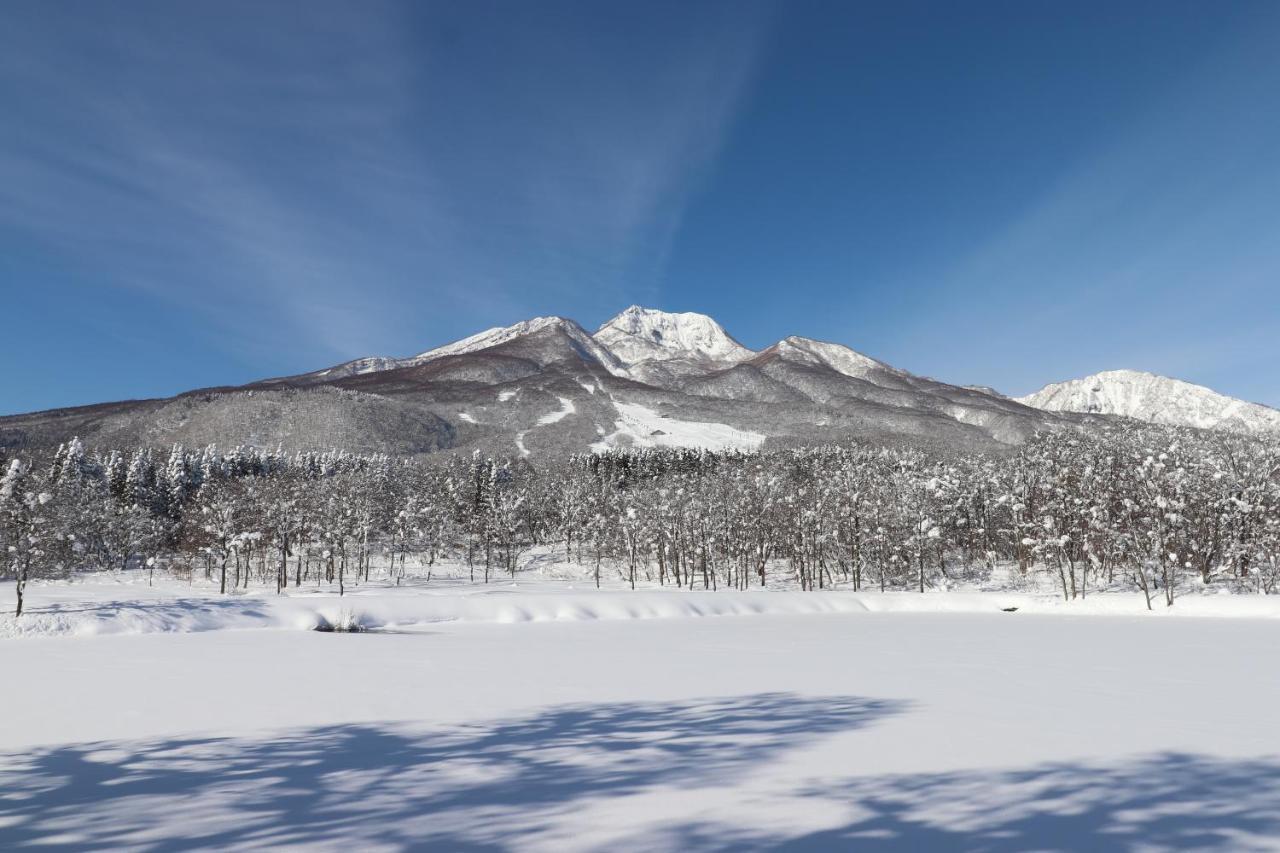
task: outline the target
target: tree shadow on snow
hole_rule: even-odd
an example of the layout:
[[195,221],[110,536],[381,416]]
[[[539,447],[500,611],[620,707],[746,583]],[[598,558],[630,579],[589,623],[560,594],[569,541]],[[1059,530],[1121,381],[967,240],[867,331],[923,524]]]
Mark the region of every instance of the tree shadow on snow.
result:
[[716,824],[695,824],[650,837],[645,845],[670,849],[805,851],[857,850],[862,851],[1041,851],[1222,850],[1226,851],[1275,850],[1280,844],[1280,760],[1233,760],[1166,752],[1121,763],[1054,763],[1017,771],[977,771],[864,778],[816,787],[802,795],[848,806],[858,817],[839,828],[803,834],[754,835]]
[[[63,746],[0,757],[0,848],[164,850],[261,847],[474,850],[519,849],[534,838],[545,847],[581,847],[584,839],[563,836],[575,815],[591,805],[656,790],[730,789],[747,774],[767,771],[766,762],[826,735],[859,729],[906,709],[906,703],[858,698],[765,694],[691,702],[596,704],[555,708],[526,717],[437,731],[394,725],[343,725],[289,732],[266,738],[192,738]],[[612,847],[640,850],[933,851],[1274,849],[1280,834],[1280,762],[1166,754],[1122,762],[1046,764],[1027,769],[847,778],[815,783],[788,796],[833,806],[824,812],[850,815],[841,826],[816,832],[752,829],[742,823],[693,822],[626,839]],[[662,815],[644,815],[660,826]]]
[[[300,848],[346,844],[357,849],[511,849],[527,838],[555,832],[555,822],[589,803],[669,785],[684,787],[730,785],[739,775],[793,747],[825,734],[858,729],[906,707],[901,702],[850,697],[813,698],[777,693],[691,702],[600,704],[556,708],[528,717],[433,732],[393,725],[341,725],[280,734],[269,739],[199,738],[63,746],[0,757],[0,847],[169,849],[289,846]],[[253,696],[228,696],[227,702],[254,702]]]
[[42,603],[37,600],[25,611],[28,616],[61,616],[73,614],[85,614],[105,622],[136,616],[141,621],[163,623],[167,621],[189,620],[199,617],[221,617],[232,615],[265,619],[269,616],[269,607],[262,600],[241,598],[212,598],[193,597],[171,600],[105,600],[100,602]]

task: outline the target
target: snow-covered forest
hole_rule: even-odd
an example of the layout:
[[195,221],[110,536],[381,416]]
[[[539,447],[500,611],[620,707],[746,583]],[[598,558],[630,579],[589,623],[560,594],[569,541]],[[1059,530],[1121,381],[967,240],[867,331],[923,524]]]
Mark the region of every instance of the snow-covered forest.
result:
[[518,574],[531,548],[554,548],[593,578],[701,589],[763,587],[928,590],[984,581],[999,566],[1011,577],[1050,579],[1066,600],[1109,590],[1142,590],[1147,604],[1173,605],[1179,595],[1206,587],[1274,594],[1280,586],[1280,445],[1257,439],[1170,428],[1131,425],[1086,432],[1044,432],[1009,456],[932,456],[918,450],[845,446],[756,453],[653,450],[575,456],[553,463],[462,456],[404,459],[343,453],[293,454],[255,449],[92,450],[73,440],[49,459],[2,458],[0,528],[8,576],[17,581],[19,614],[27,582],[85,571],[140,569],[210,582],[223,592],[253,586],[327,585],[341,595],[358,582],[424,580],[442,563],[461,564],[477,584]]

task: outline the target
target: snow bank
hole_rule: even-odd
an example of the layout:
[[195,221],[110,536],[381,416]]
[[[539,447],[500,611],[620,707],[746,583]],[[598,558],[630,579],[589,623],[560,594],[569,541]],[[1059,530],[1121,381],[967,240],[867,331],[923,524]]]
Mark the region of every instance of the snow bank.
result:
[[[1280,618],[1280,597],[1209,595],[1181,597],[1171,609],[1160,604],[1148,612],[1140,594],[1106,594],[1070,602],[1042,594],[974,592],[880,592],[751,590],[747,591],[694,591],[677,589],[617,590],[576,589],[555,584],[421,587],[367,587],[353,590],[341,598],[329,591],[305,591],[277,596],[270,590],[224,596],[170,582],[154,588],[135,584],[103,581],[32,586],[29,610],[19,621],[8,612],[0,616],[0,637],[172,633],[257,629],[313,630],[322,625],[353,621],[365,629],[407,631],[444,622],[485,623],[530,623],[673,619],[710,617],[848,614],[941,614],[1050,614],[1070,616],[1117,616],[1160,619],[1188,617]],[[0,596],[0,605],[8,611],[11,594]]]
[[0,617],[0,636],[26,636],[167,633],[189,633],[219,630],[268,629],[313,630],[322,625],[353,621],[364,629],[407,630],[444,622],[509,623],[655,619],[781,614],[791,615],[864,612],[870,609],[857,595],[841,594],[697,592],[667,591],[606,592],[584,591],[528,592],[509,587],[470,591],[401,590],[378,588],[355,591],[341,597],[328,593],[285,595],[234,595],[223,598],[204,595],[131,599],[118,590],[86,588],[79,598],[60,594],[51,604],[46,594],[18,621],[10,613]]

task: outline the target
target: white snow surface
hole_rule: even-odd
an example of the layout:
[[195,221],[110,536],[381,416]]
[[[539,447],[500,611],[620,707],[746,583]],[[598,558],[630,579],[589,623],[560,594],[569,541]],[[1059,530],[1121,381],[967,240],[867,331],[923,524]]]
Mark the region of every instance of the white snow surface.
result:
[[1240,618],[1280,620],[1280,596],[1203,594],[1181,596],[1174,607],[1146,611],[1142,594],[1106,592],[1068,603],[1054,593],[1008,591],[853,592],[848,590],[804,592],[788,588],[707,591],[675,589],[642,582],[639,590],[628,590],[616,571],[605,570],[605,590],[594,589],[587,569],[551,561],[538,573],[522,574],[517,584],[501,574],[488,584],[468,584],[466,566],[445,567],[437,581],[410,580],[406,585],[350,583],[345,596],[336,596],[336,588],[287,588],[282,596],[259,586],[222,596],[209,584],[188,585],[160,575],[149,586],[145,572],[101,573],[76,580],[34,583],[29,589],[31,609],[20,619],[14,617],[12,583],[0,586],[0,639],[133,634],[176,634],[234,630],[313,630],[349,615],[365,629],[391,631],[420,629],[447,622],[488,623],[611,621],[718,617],[838,614],[992,614],[1013,607],[1019,613],[1075,617],[1110,616],[1150,619],[1193,618]]
[[[220,597],[206,588],[127,575],[31,586],[32,616],[74,631],[0,639],[6,690],[0,738],[0,849],[187,849],[632,851],[751,850],[1274,850],[1280,848],[1280,681],[1274,677],[1275,599],[1234,596],[1185,597],[1171,609],[1147,614],[1133,596],[1102,595],[1069,604],[1029,595],[582,590],[557,582],[367,586],[342,599],[321,591]],[[354,636],[299,630],[348,614],[384,629]],[[1190,618],[1193,600],[1245,618]],[[12,584],[0,585],[0,608],[12,603]]]
[[335,378],[381,371],[392,369],[402,366],[402,359],[378,356],[370,356],[361,358],[330,368],[317,372],[321,376],[331,376]]
[[1073,380],[1048,385],[1033,394],[1015,398],[1018,402],[1044,410],[1119,415],[1155,423],[1250,433],[1268,433],[1280,431],[1280,410],[1232,398],[1202,386],[1158,375],[1133,370],[1112,370]]
[[721,423],[682,421],[666,417],[643,405],[613,401],[619,416],[614,425],[614,431],[591,445],[591,449],[596,452],[623,447],[683,447],[713,450],[741,449],[746,450],[758,447],[767,438],[764,434],[743,430]]
[[705,315],[691,312],[673,313],[632,306],[601,326],[594,336],[596,340],[607,347],[622,361],[633,366],[641,362],[686,359],[734,364],[755,354],[734,340],[716,321]]

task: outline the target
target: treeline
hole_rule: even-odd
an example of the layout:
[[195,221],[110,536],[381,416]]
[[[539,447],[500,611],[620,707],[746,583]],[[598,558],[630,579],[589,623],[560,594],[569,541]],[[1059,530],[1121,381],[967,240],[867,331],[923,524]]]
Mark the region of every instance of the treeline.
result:
[[473,582],[518,572],[522,555],[535,545],[553,546],[594,574],[619,571],[633,588],[639,580],[706,589],[759,587],[781,579],[807,590],[837,587],[924,590],[957,580],[977,580],[1004,565],[1016,576],[1048,572],[1066,599],[1102,589],[1137,589],[1172,606],[1178,592],[1196,584],[1228,585],[1237,590],[1274,594],[1280,581],[1280,448],[1275,441],[1128,424],[1086,432],[1045,432],[1007,456],[936,457],[914,450],[845,446],[758,453],[652,450],[574,456],[553,462],[456,456],[406,460],[334,452],[289,454],[252,448],[88,451],[78,440],[63,446],[50,461],[0,457],[0,540],[8,576],[16,580],[20,615],[27,580],[89,570],[147,567],[186,577],[199,572],[226,591],[254,583],[274,584],[278,590],[309,583],[333,584],[340,592],[376,571],[399,583],[409,571],[428,573],[441,560],[466,562]]

